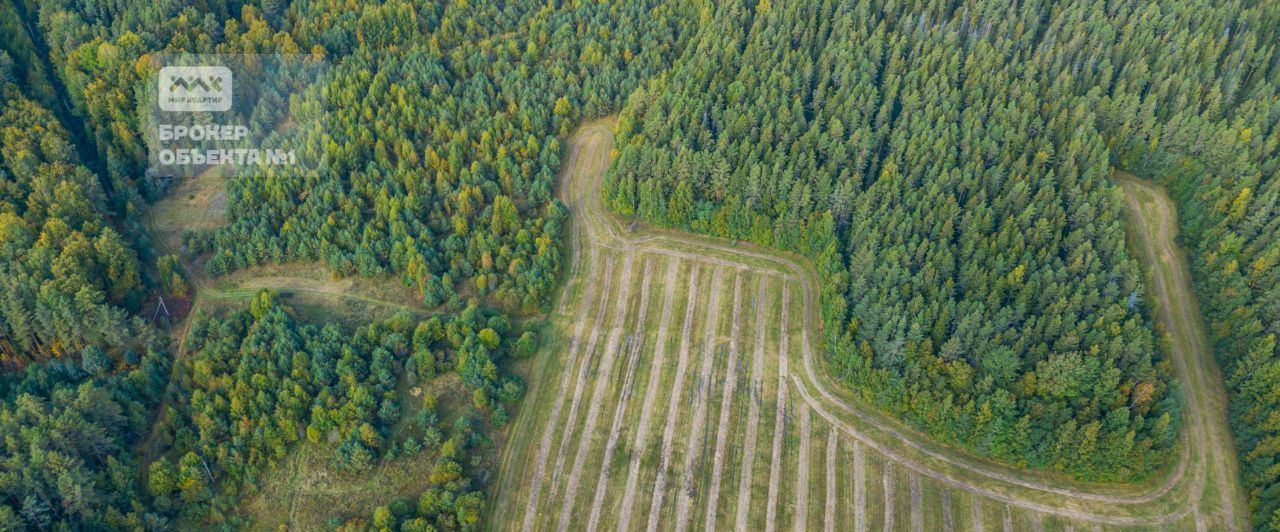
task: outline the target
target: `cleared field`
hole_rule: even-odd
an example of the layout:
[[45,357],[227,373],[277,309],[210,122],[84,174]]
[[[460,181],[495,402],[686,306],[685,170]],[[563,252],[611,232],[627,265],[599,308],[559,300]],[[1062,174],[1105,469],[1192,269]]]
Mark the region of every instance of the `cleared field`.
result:
[[182,178],[177,186],[151,207],[150,216],[151,230],[160,242],[161,247],[176,253],[181,247],[183,234],[187,231],[218,228],[226,223],[226,210],[227,198],[224,183],[225,177],[212,170],[190,178]]
[[[812,273],[803,262],[773,252],[675,232],[624,228],[600,208],[598,191],[612,146],[610,123],[584,125],[570,140],[561,190],[574,213],[571,271],[561,303],[550,322],[561,338],[539,356],[530,376],[530,394],[511,430],[517,437],[506,450],[492,512],[494,527],[505,530],[712,530],[950,530],[1245,529],[1227,441],[1221,438],[1222,415],[1202,399],[1189,398],[1181,461],[1161,478],[1134,485],[1087,485],[994,463],[935,443],[858,401],[827,377],[813,340],[818,334]],[[1198,382],[1216,377],[1202,347],[1173,352],[1190,396],[1212,392]],[[1171,223],[1143,209],[1160,207],[1157,199],[1135,204],[1134,220],[1139,225]],[[1170,234],[1143,234],[1134,247],[1171,246]]]

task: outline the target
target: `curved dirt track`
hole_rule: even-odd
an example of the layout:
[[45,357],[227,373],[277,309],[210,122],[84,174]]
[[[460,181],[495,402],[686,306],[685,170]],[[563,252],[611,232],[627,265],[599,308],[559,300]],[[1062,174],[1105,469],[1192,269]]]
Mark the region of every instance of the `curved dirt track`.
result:
[[[1175,243],[1177,222],[1172,201],[1159,188],[1125,174],[1117,174],[1118,181],[1126,192],[1126,203],[1135,217],[1142,220],[1135,235],[1146,258],[1145,262],[1153,271],[1151,287],[1158,302],[1162,321],[1172,336],[1173,358],[1184,387],[1189,387],[1192,391],[1186,394],[1186,406],[1190,414],[1188,428],[1204,445],[1200,450],[1208,455],[1207,463],[1219,486],[1221,513],[1227,516],[1239,515],[1239,500],[1243,499],[1242,489],[1237,481],[1238,470],[1232,437],[1224,421],[1226,393],[1220,370],[1212,356],[1182,254]],[[1224,523],[1230,529],[1248,528],[1243,517]],[[1202,523],[1203,512],[1196,512],[1197,523]]]
[[[821,512],[827,522],[826,497],[810,497],[792,488],[798,481],[816,474],[815,482],[825,483],[830,469],[822,458],[798,472],[791,461],[779,471],[779,453],[807,456],[812,450],[781,447],[783,434],[798,441],[797,426],[810,418],[834,431],[855,450],[856,467],[855,493],[841,493],[839,504],[858,506],[854,528],[866,527],[867,517],[888,509],[886,518],[914,524],[925,518],[909,512],[904,506],[919,507],[919,482],[936,483],[946,501],[959,500],[952,492],[968,493],[975,515],[988,528],[998,527],[1002,516],[1014,512],[1035,524],[1050,516],[1073,527],[1118,526],[1153,526],[1163,529],[1203,528],[1234,530],[1247,528],[1235,475],[1234,457],[1225,425],[1220,379],[1200,330],[1178,331],[1179,325],[1198,322],[1168,226],[1172,209],[1156,198],[1154,213],[1133,203],[1135,225],[1153,230],[1138,239],[1152,261],[1159,256],[1172,267],[1154,270],[1153,295],[1159,300],[1162,320],[1174,334],[1173,360],[1187,397],[1180,460],[1162,477],[1141,485],[1087,485],[998,464],[937,443],[854,399],[826,374],[820,353],[810,343],[810,338],[820,338],[815,275],[807,263],[776,252],[683,233],[648,229],[634,230],[614,220],[600,205],[600,186],[612,145],[612,132],[608,123],[593,123],[580,128],[571,139],[561,193],[573,214],[575,240],[570,246],[575,255],[606,253],[665,257],[690,265],[689,292],[710,288],[712,323],[703,323],[708,339],[718,324],[719,288],[707,280],[727,270],[771,280],[782,291],[780,355],[776,361],[775,404],[758,409],[776,413],[772,439],[767,428],[747,444],[748,461],[757,447],[763,451],[757,471],[768,477],[768,492],[751,493],[751,486],[729,484],[721,508],[763,507],[754,519],[733,511],[737,527],[762,525],[770,529],[783,526],[781,521]],[[627,478],[625,494],[618,510],[624,515],[590,520],[590,529],[646,525],[651,530],[688,522],[693,503],[704,498],[708,488],[692,469],[681,470],[677,464],[722,463],[722,441],[710,442],[718,451],[696,457],[697,435],[690,438],[682,461],[670,452],[682,442],[672,440],[679,407],[695,406],[695,425],[720,439],[726,431],[711,419],[707,430],[705,406],[715,390],[698,377],[707,378],[712,346],[703,344],[701,357],[688,343],[694,298],[686,310],[679,364],[663,435],[636,433],[634,445],[618,447],[625,466],[617,477]],[[538,491],[556,493],[558,485],[544,486],[552,425],[547,425],[529,496],[499,492],[496,513],[523,505],[524,530],[536,529],[539,517]],[[910,487],[912,504],[893,505],[894,490],[904,489],[885,476],[886,488],[877,508],[867,499],[862,461],[882,460],[886,472],[902,467]],[[647,452],[656,453],[658,463],[648,511],[634,502],[637,487],[640,456]],[[568,301],[563,313],[581,328],[585,309]],[[762,394],[755,383],[759,373],[753,370],[744,392],[753,405]],[[779,501],[787,492],[805,508],[791,508],[786,516]],[[664,494],[675,497],[677,516],[669,516]],[[646,394],[642,431],[648,431],[650,397]],[[799,298],[793,305],[785,295],[793,286],[799,289]],[[575,509],[567,499],[559,509],[562,519]],[[798,342],[786,347],[790,329],[798,329]],[[719,466],[713,478],[715,494],[721,494]],[[1122,181],[1132,201],[1136,185]],[[943,523],[922,522],[926,529],[941,528]],[[511,477],[513,464],[504,464],[504,477]],[[592,285],[593,279],[573,279],[572,283]],[[977,504],[982,499],[992,510],[984,513]],[[603,486],[585,486],[589,493],[598,493]],[[787,371],[788,360],[799,364],[794,372]],[[937,515],[951,516],[956,509],[949,507]],[[574,385],[584,387],[585,370]],[[694,391],[681,390],[686,378]],[[717,510],[713,505],[704,509],[711,517]],[[563,526],[576,522],[565,518],[558,523]],[[576,275],[580,257],[572,258]],[[569,387],[567,374],[560,393]],[[653,349],[660,352],[668,347],[656,344]],[[726,398],[734,393],[731,389],[721,392]],[[513,502],[503,497],[526,497]],[[570,348],[570,362],[578,359]],[[600,478],[610,476],[602,468]],[[731,336],[737,342],[736,326]]]

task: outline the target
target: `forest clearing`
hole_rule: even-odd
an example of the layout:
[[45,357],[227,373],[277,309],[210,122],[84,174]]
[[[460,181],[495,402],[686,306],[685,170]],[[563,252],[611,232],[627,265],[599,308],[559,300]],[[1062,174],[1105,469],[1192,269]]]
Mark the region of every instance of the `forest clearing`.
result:
[[[937,444],[859,402],[828,377],[818,347],[811,272],[790,257],[744,245],[668,231],[624,228],[602,209],[597,191],[612,148],[611,121],[583,125],[571,138],[560,186],[573,215],[572,264],[559,311],[551,318],[560,340],[549,340],[530,377],[529,404],[514,421],[514,430],[529,437],[513,440],[504,457],[493,516],[503,530],[587,529],[674,530],[725,528],[779,530],[1015,530],[1242,529],[1243,498],[1235,484],[1228,437],[1221,411],[1221,386],[1194,314],[1161,314],[1162,324],[1173,323],[1178,376],[1187,387],[1188,415],[1180,463],[1161,476],[1142,485],[1086,484],[1013,468]],[[1154,272],[1162,309],[1186,309],[1191,296],[1169,233],[1142,231],[1133,244],[1153,256],[1167,257]],[[1169,227],[1169,200],[1132,180],[1122,180],[1138,227]]]

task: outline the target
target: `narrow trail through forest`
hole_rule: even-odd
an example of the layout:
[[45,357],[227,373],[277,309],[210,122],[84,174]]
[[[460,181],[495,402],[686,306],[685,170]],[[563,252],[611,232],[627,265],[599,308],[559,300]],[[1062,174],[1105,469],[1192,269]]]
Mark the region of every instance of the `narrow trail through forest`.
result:
[[[597,318],[582,356],[584,361],[581,365],[576,379],[573,397],[568,414],[565,419],[565,425],[557,452],[556,462],[552,472],[552,479],[550,493],[550,497],[554,498],[557,493],[557,489],[563,486],[559,476],[565,471],[564,465],[568,447],[578,420],[578,414],[584,389],[589,383],[588,375],[592,366],[590,363],[594,356],[607,306],[603,304],[597,309]],[[629,290],[631,278],[629,268],[624,268],[619,286],[623,290]],[[615,295],[606,288],[601,297],[609,297]],[[616,312],[621,312],[621,304]]]
[[[1237,501],[1243,499],[1242,486],[1233,480],[1238,474],[1232,437],[1222,418],[1226,394],[1219,367],[1214,359],[1187,272],[1186,261],[1176,243],[1177,222],[1172,200],[1161,189],[1126,174],[1117,173],[1117,179],[1126,192],[1126,203],[1138,229],[1132,232],[1146,256],[1146,263],[1152,271],[1153,287],[1164,327],[1173,337],[1174,362],[1180,373],[1192,377],[1182,383],[1194,392],[1185,394],[1190,421],[1188,429],[1202,444],[1200,449],[1219,486],[1219,501],[1224,522],[1229,530],[1248,528],[1237,512]],[[1195,512],[1197,528],[1206,529],[1203,512]]]
[[[580,353],[581,341],[586,330],[587,319],[578,319],[568,349],[568,364],[562,369],[557,395],[554,399],[549,421],[544,428],[543,436],[538,447],[535,468],[530,484],[531,492],[526,506],[522,527],[523,532],[531,532],[535,525],[538,503],[546,467],[568,390]],[[583,293],[580,302],[582,313],[587,314],[593,308],[597,309],[595,323],[600,322],[609,295],[612,277],[612,259],[604,265],[605,279],[596,301],[594,292],[599,275],[601,258],[597,247],[587,245],[590,254],[588,275],[583,282]],[[568,246],[575,256],[571,263],[576,273],[581,262],[579,256],[583,247],[580,242],[574,241]],[[565,166],[576,169],[579,162],[576,153],[572,153]],[[583,233],[580,222],[572,225],[579,236]],[[577,381],[577,386],[581,386],[583,382]]]

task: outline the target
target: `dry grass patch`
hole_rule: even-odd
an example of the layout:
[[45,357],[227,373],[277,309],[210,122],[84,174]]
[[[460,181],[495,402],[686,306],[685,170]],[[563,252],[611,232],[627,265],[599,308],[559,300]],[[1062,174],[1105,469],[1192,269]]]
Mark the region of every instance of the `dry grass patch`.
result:
[[172,254],[181,250],[183,232],[202,229],[212,229],[225,225],[227,199],[224,178],[218,171],[210,170],[198,176],[187,178],[181,178],[177,186],[151,207],[151,222],[152,230],[161,241],[163,248]]

